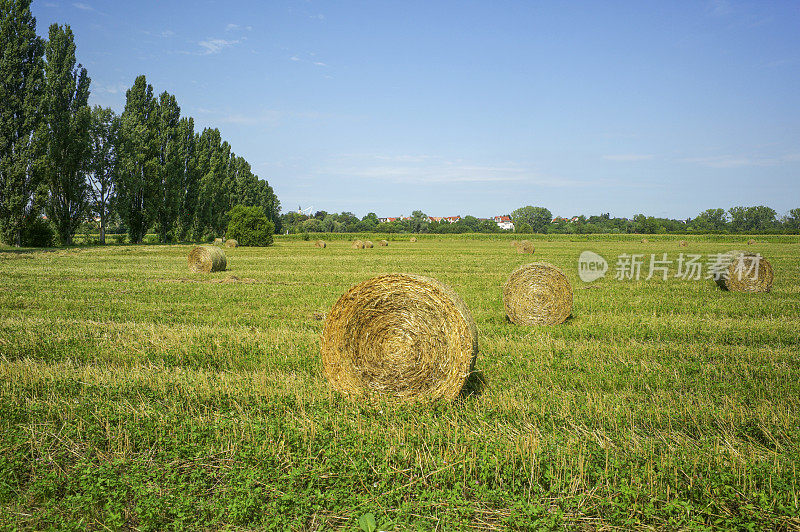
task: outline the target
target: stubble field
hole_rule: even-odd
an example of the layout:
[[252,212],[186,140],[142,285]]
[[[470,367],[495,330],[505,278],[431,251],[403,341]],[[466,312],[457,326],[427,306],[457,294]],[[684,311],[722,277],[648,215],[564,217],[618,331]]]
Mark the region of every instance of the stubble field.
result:
[[[771,294],[724,293],[710,280],[691,281],[673,278],[645,280],[649,255],[712,254],[745,247],[746,239],[695,238],[684,248],[673,238],[537,238],[534,256],[517,254],[508,239],[458,237],[400,238],[384,248],[352,250],[348,241],[332,241],[322,250],[308,242],[277,237],[274,247],[227,249],[228,271],[193,275],[186,268],[187,245],[81,247],[48,251],[0,249],[0,527],[27,529],[296,529],[301,530],[358,529],[359,518],[371,513],[382,530],[578,528],[717,528],[800,529],[800,356],[800,245],[795,238],[765,238],[749,248],[769,258],[776,275]],[[330,391],[322,371],[318,348],[326,314],[340,295],[357,282],[388,271],[428,275],[452,287],[471,309],[479,331],[479,355],[468,387],[456,402],[412,406],[354,401]],[[556,327],[518,327],[504,320],[501,285],[516,266],[532,260],[547,261],[563,269],[574,288],[573,318]],[[584,249],[599,252],[612,268],[605,278],[587,285],[578,279],[577,258]],[[615,280],[613,264],[620,253],[645,253],[642,280]]]

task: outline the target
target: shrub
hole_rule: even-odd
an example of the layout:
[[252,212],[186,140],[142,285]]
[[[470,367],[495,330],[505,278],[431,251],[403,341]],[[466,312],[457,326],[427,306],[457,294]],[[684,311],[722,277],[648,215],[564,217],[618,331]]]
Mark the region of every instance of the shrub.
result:
[[235,239],[240,246],[270,246],[273,242],[274,224],[268,220],[264,210],[258,207],[247,207],[242,205],[238,205],[232,209],[228,213],[230,220],[227,230],[226,237],[230,239]]
[[20,235],[21,245],[24,247],[51,247],[55,245],[56,239],[56,234],[51,222],[39,217],[35,217],[25,222]]

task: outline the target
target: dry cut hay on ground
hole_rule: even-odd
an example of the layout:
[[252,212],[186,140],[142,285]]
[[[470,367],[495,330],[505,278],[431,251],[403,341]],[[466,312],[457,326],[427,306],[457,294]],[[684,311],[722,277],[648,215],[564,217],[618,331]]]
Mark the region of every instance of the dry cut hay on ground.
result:
[[318,248],[326,248],[326,242],[323,240],[318,240],[313,244]]
[[416,242],[417,242],[417,238],[415,237],[411,237],[409,241],[413,243]]
[[756,244],[756,240],[754,239],[749,239],[747,243],[748,245],[752,245]]
[[641,238],[641,243],[644,244],[648,243],[649,242],[648,239],[644,238],[642,240]]
[[194,272],[207,272],[225,271],[227,264],[225,253],[222,249],[215,246],[195,246],[190,252],[188,258],[188,265],[190,270]]
[[238,247],[238,241],[234,239],[227,239],[225,242],[225,247],[234,248]]
[[533,254],[535,250],[534,243],[528,240],[523,240],[519,241],[514,241],[513,244],[516,249],[518,253],[525,254]]
[[562,271],[554,266],[544,262],[535,262],[520,266],[510,275],[503,288],[503,300],[507,317],[513,323],[520,325],[553,325],[562,323],[570,316],[572,311],[573,293],[571,285]]
[[222,245],[223,243],[223,239],[221,238],[215,238],[213,244],[216,245]]
[[380,246],[385,247],[389,244],[387,240],[381,240],[379,243]]
[[363,248],[367,249],[369,248],[373,248],[374,246],[373,242],[367,240],[363,242]]
[[729,264],[715,281],[719,287],[729,291],[738,292],[770,292],[774,276],[772,267],[768,260],[761,256],[754,253],[737,250],[732,250],[725,254],[724,261]]
[[477,350],[477,331],[470,313],[463,301],[453,290],[432,278],[408,274],[386,274],[359,283],[346,292],[334,305],[327,317],[322,337],[321,354],[326,376],[334,389],[347,394],[359,396],[379,395],[410,401],[452,400],[458,395],[472,369]]
[[356,249],[363,249],[364,245],[364,243],[360,240],[356,240],[351,244],[351,248]]
[[687,241],[685,240],[680,240],[679,245],[681,247],[686,247],[687,245]]

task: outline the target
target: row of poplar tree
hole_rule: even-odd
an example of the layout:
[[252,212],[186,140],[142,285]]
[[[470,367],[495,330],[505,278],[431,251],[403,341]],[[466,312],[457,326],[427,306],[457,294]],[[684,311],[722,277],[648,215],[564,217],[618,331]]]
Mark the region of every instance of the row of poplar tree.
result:
[[268,182],[258,179],[245,159],[234,154],[216,128],[195,132],[193,118],[182,117],[176,98],[165,91],[157,96],[142,74],[127,92],[124,112],[117,116],[112,109],[88,105],[90,81],[86,69],[76,63],[73,33],[69,26],[51,25],[47,42],[36,35],[36,21],[30,10],[30,0],[0,0],[0,38],[3,48],[0,58],[0,239],[9,244],[24,245],[26,231],[43,223],[43,213],[64,245],[71,244],[77,228],[91,217],[99,217],[101,242],[105,242],[105,231],[111,219],[118,219],[127,230],[131,242],[140,243],[148,231],[154,230],[162,242],[177,240],[202,240],[224,234],[229,209],[237,205],[262,207],[267,217],[280,228],[280,205]]

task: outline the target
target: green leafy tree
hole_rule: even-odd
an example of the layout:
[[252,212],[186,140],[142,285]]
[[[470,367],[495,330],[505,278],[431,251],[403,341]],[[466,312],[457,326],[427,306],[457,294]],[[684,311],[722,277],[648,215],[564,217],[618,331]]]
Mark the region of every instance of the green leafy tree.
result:
[[118,179],[116,184],[118,212],[128,228],[131,243],[141,243],[147,231],[155,219],[158,190],[158,147],[156,135],[158,119],[158,104],[153,95],[153,87],[147,83],[144,74],[136,78],[134,85],[126,92],[126,105],[121,117]]
[[159,97],[157,115],[155,139],[157,146],[157,161],[154,186],[156,195],[155,204],[155,216],[160,242],[166,242],[174,238],[181,205],[181,196],[185,166],[185,161],[182,151],[180,108],[174,96],[164,91]]
[[[229,239],[231,238],[237,240],[238,244],[244,246],[270,246],[273,242],[274,224],[268,220],[266,215],[262,209],[256,206],[249,207],[241,205],[237,205],[227,213],[230,220],[228,224],[226,235]],[[320,220],[312,219],[311,221],[321,224]]]
[[190,233],[194,222],[198,199],[199,190],[199,181],[197,169],[196,142],[196,136],[194,130],[194,122],[192,118],[181,118],[179,125],[178,149],[181,163],[181,183],[178,188],[179,198],[179,209],[177,217],[177,230],[176,235],[179,240],[186,240]]
[[91,158],[87,175],[90,186],[90,197],[92,209],[100,217],[100,242],[105,245],[105,237],[115,193],[114,184],[117,178],[117,148],[120,121],[112,109],[95,106],[92,110],[91,116],[90,139]]
[[709,209],[700,213],[694,221],[693,225],[699,228],[716,231],[723,231],[727,228],[728,222],[726,213],[724,209],[719,208],[715,209]]
[[785,227],[790,231],[795,232],[800,231],[800,208],[796,208],[790,210],[787,216],[784,221]]
[[0,238],[7,243],[22,244],[22,232],[24,225],[38,217],[41,209],[39,192],[42,178],[38,168],[42,151],[41,138],[36,133],[40,128],[42,114],[41,109],[44,79],[44,41],[36,35],[36,21],[30,10],[30,0],[0,0],[0,131]]
[[552,220],[552,213],[548,209],[541,207],[526,206],[517,209],[511,213],[511,217],[514,223],[525,223],[529,225],[535,233],[545,233]]
[[70,27],[53,24],[49,30],[49,40],[46,46],[46,57],[43,120],[44,135],[48,140],[42,168],[49,191],[47,213],[55,226],[62,244],[71,245],[75,231],[86,218],[90,210],[89,187],[84,174],[89,170],[91,156],[90,143],[91,111],[88,105],[90,80],[85,69],[76,64],[74,37]]

